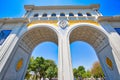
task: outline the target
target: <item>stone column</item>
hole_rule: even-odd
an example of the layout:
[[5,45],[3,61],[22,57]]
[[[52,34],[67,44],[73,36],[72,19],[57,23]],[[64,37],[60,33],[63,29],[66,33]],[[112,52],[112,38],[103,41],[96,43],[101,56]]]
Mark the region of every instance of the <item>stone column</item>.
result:
[[71,60],[70,51],[69,40],[66,35],[67,34],[61,34],[61,36],[59,38],[59,73],[58,77],[59,75],[59,80],[73,80],[73,76],[72,69]]

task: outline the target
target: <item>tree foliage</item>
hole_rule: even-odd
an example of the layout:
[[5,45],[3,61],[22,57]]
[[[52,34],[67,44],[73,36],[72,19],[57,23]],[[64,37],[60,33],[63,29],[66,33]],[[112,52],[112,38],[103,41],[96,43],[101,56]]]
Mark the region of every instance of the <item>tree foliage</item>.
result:
[[52,66],[50,67],[46,70],[46,75],[47,73],[46,77],[50,79],[48,80],[50,80],[54,77],[57,77],[57,68],[56,68]]
[[[35,80],[43,78],[43,80],[46,78],[50,78],[48,79],[51,80],[53,78],[57,78],[58,70],[57,66],[53,60],[48,60],[47,58],[47,60],[42,57],[35,57],[37,58],[32,57],[31,56],[30,61],[28,65],[28,69],[27,69],[25,78],[28,80],[29,80],[32,75],[34,74],[33,79],[31,80]],[[99,62],[95,62],[92,67],[91,72],[90,70],[86,71],[84,67],[85,66],[80,66],[77,68],[75,68],[73,69],[74,77],[75,78],[78,80],[80,78],[90,78],[92,76],[96,78],[104,77],[104,75],[101,67]]]
[[57,66],[53,60],[46,60],[42,57],[35,57],[37,58],[31,57],[30,60],[26,74],[26,77],[24,77],[28,80],[29,80],[29,79],[31,75],[30,73],[32,73],[30,72],[34,73],[35,80],[39,79],[37,78],[41,79],[41,78],[45,79],[46,77],[50,79],[54,78],[52,77],[57,77],[57,73],[58,69],[57,71]]
[[85,70],[84,66],[79,66],[78,68],[74,68],[73,70],[74,76],[77,80],[80,78],[87,78],[91,77],[91,75],[90,71],[85,71]]
[[92,70],[88,70],[86,71],[84,67],[85,66],[80,66],[77,68],[75,68],[73,69],[74,77],[75,78],[78,80],[80,78],[90,78],[92,76],[95,78],[103,78],[104,76],[104,74],[101,67],[99,62],[95,62],[94,64],[93,62],[93,65],[91,69]]
[[99,62],[95,62],[92,67],[91,72],[92,74],[95,78],[104,77],[104,74],[101,67]]

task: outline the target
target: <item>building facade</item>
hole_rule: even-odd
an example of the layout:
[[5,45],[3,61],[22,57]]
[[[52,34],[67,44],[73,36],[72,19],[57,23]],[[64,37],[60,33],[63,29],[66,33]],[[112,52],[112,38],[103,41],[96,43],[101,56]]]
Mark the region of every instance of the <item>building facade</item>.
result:
[[31,56],[31,54],[36,45],[43,42],[47,41],[51,41],[57,44],[58,46],[58,80],[74,80],[74,76],[73,75],[71,58],[70,49],[70,43],[80,40],[80,41],[84,41],[90,44],[95,50],[105,75],[106,80],[120,80],[120,42],[119,44],[120,38],[120,16],[118,16],[104,17],[99,11],[99,5],[95,4],[87,6],[43,6],[25,5],[25,9],[26,11],[25,15],[21,18],[8,18],[0,19],[0,80],[24,80],[25,75],[28,63]]

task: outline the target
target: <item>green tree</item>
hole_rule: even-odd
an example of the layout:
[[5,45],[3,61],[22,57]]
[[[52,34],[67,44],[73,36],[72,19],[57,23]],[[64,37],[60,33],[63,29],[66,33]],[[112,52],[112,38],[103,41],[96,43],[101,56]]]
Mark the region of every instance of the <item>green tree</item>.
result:
[[46,69],[46,77],[50,79],[50,80],[54,77],[57,77],[57,74],[58,70],[56,65],[54,61],[52,60],[47,60],[45,61]]
[[[37,80],[39,78],[41,79],[43,77],[45,76],[45,71],[44,71],[44,58],[43,57],[37,57],[34,59],[34,57],[32,57],[30,58],[30,61],[28,66],[28,69],[27,72],[29,71],[30,72],[33,71],[35,75],[35,79]],[[38,75],[38,74],[40,74]],[[39,75],[41,75],[39,76]],[[27,74],[28,74],[28,73]]]
[[84,66],[79,66],[78,69],[78,76],[82,76],[80,77],[84,78],[85,72],[86,72]]
[[76,68],[73,69],[74,77],[78,80],[78,77],[86,78],[87,76],[86,77],[86,72],[84,66],[79,66],[76,70]]
[[47,78],[49,78],[49,80],[50,80],[54,77],[56,76],[56,70],[55,72],[56,68],[52,66],[50,66],[46,71],[47,76],[46,74]]
[[32,57],[31,56],[30,61],[28,65],[28,68],[26,72],[25,79],[29,80],[31,76],[30,72],[33,70],[31,68],[33,67],[31,67],[34,60],[34,57]]
[[40,77],[39,75],[40,80],[42,77],[44,80],[45,76],[45,68],[46,70],[45,63],[45,59],[42,57],[38,57],[35,59],[36,65],[36,69],[37,73],[39,73]]
[[90,78],[91,76],[91,72],[89,70],[87,71],[86,72],[84,66],[78,66],[80,67],[76,68],[73,69],[74,77],[75,78],[78,80],[78,77],[86,78]]
[[26,76],[30,76],[30,72],[32,72],[33,71],[35,75],[35,79],[37,79],[38,75],[37,77],[37,70],[36,72],[37,65],[36,67],[37,62],[36,64],[34,57],[31,57],[30,60],[27,71]]
[[[33,77],[37,80],[39,76],[37,75],[38,71],[37,68],[38,70],[39,66],[36,60],[37,59],[31,58],[30,61],[30,65],[29,63],[30,67],[30,70],[33,71],[35,76]],[[28,70],[29,70],[29,69],[28,68]]]
[[31,76],[30,71],[28,69],[26,72],[25,79],[29,80]]
[[73,70],[74,77],[77,79],[78,77],[78,71],[75,67]]
[[48,60],[45,60],[46,69],[47,68],[50,66],[56,67],[56,65],[54,61],[52,60],[46,59]]
[[86,77],[89,78],[91,77],[91,71],[87,70],[86,73]]
[[35,57],[37,58],[31,57],[30,60],[27,71],[26,75],[26,79],[30,80],[29,79],[31,75],[30,76],[30,72],[34,72],[34,76],[35,74],[34,79],[37,80],[38,78],[41,79],[41,78],[45,79],[45,77],[49,77],[50,79],[54,77],[57,77],[57,74],[58,70],[56,65],[54,61],[52,60],[46,60],[42,57]]
[[58,70],[57,65],[54,70],[55,74],[54,77],[57,78],[58,76]]

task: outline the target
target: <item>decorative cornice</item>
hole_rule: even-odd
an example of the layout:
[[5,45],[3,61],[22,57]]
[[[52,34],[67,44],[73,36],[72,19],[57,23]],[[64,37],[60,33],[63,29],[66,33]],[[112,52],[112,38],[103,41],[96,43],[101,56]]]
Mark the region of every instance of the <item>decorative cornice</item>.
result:
[[84,23],[93,24],[97,26],[101,26],[100,25],[97,21],[91,20],[69,20],[69,25],[72,25],[78,23]]
[[21,23],[19,22],[24,23],[25,23],[29,22],[27,18],[2,18],[4,19],[0,19],[0,23],[19,23],[17,22]]
[[[31,21],[33,22],[28,23],[27,27],[30,27],[35,24],[43,23],[47,24],[45,23],[50,24],[51,24],[57,27],[59,25],[57,23],[59,22],[56,20],[46,20],[48,21],[44,20],[34,20],[36,21]],[[68,20],[69,26],[73,25],[77,23],[84,23],[93,24],[97,26],[101,25],[97,22],[92,20]]]
[[24,6],[25,10],[44,10],[48,9],[46,10],[53,9],[93,9],[96,8],[97,9],[101,6],[98,4],[91,4],[93,5],[85,6],[75,6],[71,5],[57,6],[38,6],[30,5],[26,5]]
[[98,19],[98,21],[103,22],[101,21],[113,22],[120,22],[120,16],[99,16]]
[[57,22],[59,21],[56,20],[36,20],[32,21],[26,25],[29,27],[35,24],[41,23],[44,24],[44,23],[47,24],[45,23],[50,24],[54,24],[52,25],[57,26]]

